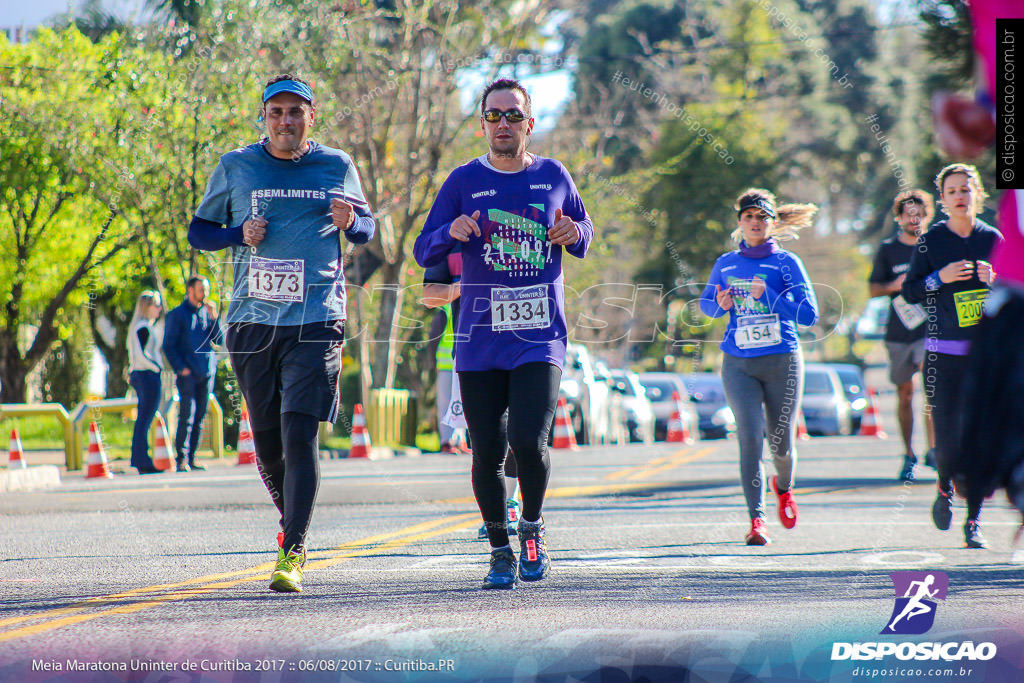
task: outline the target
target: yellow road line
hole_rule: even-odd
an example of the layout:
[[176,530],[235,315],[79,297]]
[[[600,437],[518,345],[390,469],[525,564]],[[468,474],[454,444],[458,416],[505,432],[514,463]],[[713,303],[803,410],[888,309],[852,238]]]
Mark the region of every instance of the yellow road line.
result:
[[[190,597],[195,594],[209,592],[213,589],[224,588],[263,578],[276,567],[276,562],[270,562],[246,569],[209,575],[179,582],[148,586],[119,593],[92,598],[70,606],[34,614],[0,620],[0,628],[39,619],[58,619],[61,625],[68,625],[113,612],[109,610],[87,614],[76,614],[91,608],[104,606],[125,599],[163,591],[170,591],[194,584],[208,584],[199,588],[156,597],[137,605],[159,604],[177,596]],[[478,513],[466,513],[432,520],[401,529],[345,543],[329,551],[310,552],[310,557],[324,557],[337,558],[340,551],[343,559],[376,554],[432,536],[440,535],[477,524]],[[22,635],[30,635],[36,627],[26,627],[18,630],[0,633],[0,642],[16,636],[8,636],[25,631]],[[375,548],[358,549],[364,546],[383,542],[403,536],[407,537]],[[311,568],[333,565],[328,559],[306,565]],[[243,577],[234,581],[223,581],[236,577]],[[452,522],[457,522],[456,527],[451,527]],[[433,529],[445,525],[440,529]]]
[[680,465],[700,459],[705,457],[714,451],[715,447],[711,446],[700,450],[692,454],[687,451],[683,451],[677,454],[669,461],[659,466],[635,473],[626,478],[633,480],[645,478],[657,473],[680,466]]
[[[70,606],[34,614],[0,620],[0,627],[45,619],[40,623],[0,633],[0,642],[31,635],[109,615],[133,613],[172,601],[185,599],[263,579],[277,565],[274,561],[246,569],[210,575],[173,583],[153,585],[114,594],[92,598]],[[432,520],[401,529],[341,544],[332,550],[310,553],[310,559],[317,558],[307,564],[307,570],[327,568],[353,558],[376,555],[426,539],[475,526],[480,518],[476,511]],[[714,451],[714,446],[693,453],[685,449],[640,465],[613,472],[604,478],[609,480],[621,478],[637,479],[702,458]],[[598,495],[651,488],[658,485],[649,483],[624,483],[622,484],[556,487],[548,490],[547,497],[553,498]],[[123,600],[147,595],[145,600],[84,613],[88,609],[113,604]],[[437,501],[441,503],[470,503],[476,500],[470,497]],[[163,595],[147,596],[162,591],[171,591]],[[364,547],[380,543],[375,548]],[[185,586],[196,586],[181,591]]]
[[613,472],[605,476],[604,479],[611,480],[622,478],[632,474],[646,469],[650,467],[656,466],[668,461],[683,452],[689,452],[685,449],[682,451],[677,451],[669,455],[638,465]]

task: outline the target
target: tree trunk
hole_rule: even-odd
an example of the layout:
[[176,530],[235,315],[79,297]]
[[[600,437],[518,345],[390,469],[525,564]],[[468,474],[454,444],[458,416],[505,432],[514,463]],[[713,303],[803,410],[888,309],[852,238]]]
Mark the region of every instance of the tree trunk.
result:
[[372,292],[374,304],[380,312],[376,331],[372,340],[372,375],[376,385],[391,388],[394,383],[394,368],[399,340],[395,338],[394,324],[401,300],[402,265],[401,261],[397,263],[386,263],[381,267],[382,283],[374,287]]
[[17,331],[4,330],[0,335],[0,403],[24,403],[27,399],[27,376],[30,369],[25,367],[20,361],[20,355],[17,345]]

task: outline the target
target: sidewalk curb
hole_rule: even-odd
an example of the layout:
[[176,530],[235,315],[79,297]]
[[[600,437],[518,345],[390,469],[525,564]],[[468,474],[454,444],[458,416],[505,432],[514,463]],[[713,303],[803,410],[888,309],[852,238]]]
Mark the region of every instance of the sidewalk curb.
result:
[[56,465],[41,465],[30,467],[26,469],[16,469],[0,471],[0,492],[23,492],[57,487],[61,485],[60,470]]

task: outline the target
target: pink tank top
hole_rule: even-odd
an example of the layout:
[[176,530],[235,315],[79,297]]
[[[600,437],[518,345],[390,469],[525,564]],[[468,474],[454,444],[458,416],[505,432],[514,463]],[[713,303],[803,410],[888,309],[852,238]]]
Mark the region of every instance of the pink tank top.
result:
[[[1004,192],[999,205],[997,226],[1006,241],[997,247],[992,258],[993,268],[997,274],[997,281],[1003,281],[1019,288],[1024,286],[1024,209],[1024,190]],[[974,47],[983,64],[987,91],[992,96],[996,75],[997,46],[996,18],[1024,18],[1024,3],[1020,0],[972,0],[970,7],[974,28]]]

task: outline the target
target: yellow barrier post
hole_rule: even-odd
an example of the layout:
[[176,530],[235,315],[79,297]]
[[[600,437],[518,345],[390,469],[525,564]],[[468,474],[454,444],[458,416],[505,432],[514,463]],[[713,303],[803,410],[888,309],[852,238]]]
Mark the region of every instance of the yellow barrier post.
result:
[[404,389],[372,389],[366,408],[367,424],[373,444],[415,445],[415,426],[416,415],[414,394]]
[[81,457],[76,458],[77,452],[76,448],[77,444],[74,428],[74,424],[64,406],[59,403],[45,403],[41,404],[0,404],[0,418],[6,418],[38,416],[55,416],[62,426],[66,466],[68,470],[81,468]]

